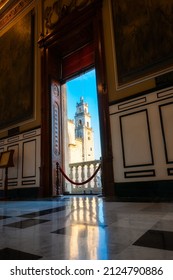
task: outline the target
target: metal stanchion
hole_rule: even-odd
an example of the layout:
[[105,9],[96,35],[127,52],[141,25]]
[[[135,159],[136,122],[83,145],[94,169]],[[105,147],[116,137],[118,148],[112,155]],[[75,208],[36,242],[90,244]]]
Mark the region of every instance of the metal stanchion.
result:
[[62,195],[60,191],[61,190],[60,187],[61,180],[60,177],[60,167],[58,162],[56,162],[56,178],[57,176],[56,181],[57,195],[59,197],[63,196]]

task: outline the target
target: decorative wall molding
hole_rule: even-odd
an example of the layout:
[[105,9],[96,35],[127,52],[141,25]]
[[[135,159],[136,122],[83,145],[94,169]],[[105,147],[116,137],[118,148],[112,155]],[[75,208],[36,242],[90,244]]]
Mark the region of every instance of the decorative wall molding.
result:
[[32,2],[34,1],[32,0],[21,0],[6,13],[4,15],[0,21],[0,30],[2,29],[11,21],[26,7]]
[[75,10],[80,11],[84,9],[87,6],[95,1],[96,0],[70,0],[66,1],[60,0],[56,1],[54,0],[50,6],[50,1],[46,1],[46,0],[44,2],[44,21],[45,27],[47,31],[46,33],[54,29],[54,28],[58,22],[60,20],[65,17],[71,13]]
[[140,97],[142,98],[138,98],[134,100],[131,100],[122,104],[118,105],[118,109],[121,110],[125,109],[132,108],[135,106],[135,107],[140,105],[146,103],[146,98],[144,97]]
[[1,9],[6,5],[9,0],[1,0],[0,3],[0,9]]
[[[142,110],[140,111],[139,111],[124,115],[120,117],[120,125],[122,144],[123,158],[124,166],[125,168],[130,167],[153,165],[153,157],[151,141],[149,123],[148,118],[148,114],[147,110]],[[142,126],[142,131],[141,129]]]
[[[3,169],[0,169],[0,187],[4,186],[3,185],[2,183],[4,179],[4,174]],[[1,147],[0,149],[0,153],[4,151],[4,148]]]
[[127,178],[137,178],[150,177],[154,177],[155,175],[155,170],[153,169],[149,170],[141,170],[124,172],[124,177]]
[[171,89],[169,90],[163,90],[158,92],[157,94],[157,98],[160,99],[167,97],[172,97],[173,95],[173,90]]
[[36,154],[37,156],[36,149],[36,139],[31,139],[31,140],[23,142],[22,147],[23,162],[22,167],[22,178],[31,178],[36,177]]
[[[10,167],[8,170],[8,183],[9,189],[19,188],[35,187],[39,187],[40,183],[40,136],[41,130],[39,128],[26,132],[22,133],[16,136],[4,139],[0,143],[0,152],[12,149],[14,149],[14,158],[13,156],[14,163],[14,167]],[[4,187],[5,170],[0,168],[0,187]]]
[[156,181],[171,180],[173,177],[173,169],[170,165],[173,164],[173,128],[172,124],[173,116],[173,87],[169,87],[169,88],[146,94],[139,97],[134,97],[110,106],[109,109],[111,126],[112,144],[115,180],[116,183],[128,182],[151,181]]
[[159,106],[160,117],[161,121],[162,132],[164,144],[165,151],[165,155],[167,164],[173,163],[173,130],[172,121],[168,121],[171,120],[173,120],[173,102],[170,102]]
[[22,181],[22,186],[25,186],[28,185],[26,186],[31,185],[33,186],[36,182],[36,180],[24,180],[26,181]]
[[128,110],[140,108],[150,104],[158,103],[164,100],[168,100],[172,98],[173,96],[173,87],[169,87],[171,88],[161,90],[157,92],[153,92],[149,94],[144,95],[140,97],[133,97],[125,101],[120,102],[116,104],[110,106],[109,111],[110,111],[110,115],[119,114],[120,112],[124,112]]
[[8,187],[12,186],[11,187],[17,186],[17,181],[9,181],[8,183]]
[[7,150],[12,150],[13,148],[15,155],[15,156],[13,160],[14,162],[14,167],[9,168],[8,173],[8,178],[12,180],[16,179],[14,180],[18,179],[18,171],[19,155],[19,144],[17,143],[18,144],[11,145],[7,147]]
[[173,174],[173,168],[169,168],[167,169],[168,175],[168,176],[172,176]]

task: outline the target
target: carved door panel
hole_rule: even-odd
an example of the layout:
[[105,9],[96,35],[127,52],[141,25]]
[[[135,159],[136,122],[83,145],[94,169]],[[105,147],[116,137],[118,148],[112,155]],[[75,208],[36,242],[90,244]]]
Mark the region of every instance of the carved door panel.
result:
[[52,192],[53,196],[62,193],[61,185],[61,180],[59,181],[60,185],[58,187],[57,184],[56,163],[58,162],[61,166],[62,164],[62,140],[61,142],[62,136],[62,128],[61,121],[62,117],[61,108],[61,87],[60,85],[57,81],[53,80],[51,82],[51,122],[52,134],[51,132],[52,140],[52,168]]

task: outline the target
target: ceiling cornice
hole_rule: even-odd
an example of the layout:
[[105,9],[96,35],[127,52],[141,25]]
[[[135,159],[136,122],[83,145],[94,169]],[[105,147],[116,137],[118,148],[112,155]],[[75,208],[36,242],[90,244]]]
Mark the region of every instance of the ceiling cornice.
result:
[[[26,6],[30,4],[33,0],[8,0],[8,1],[4,7],[0,11],[0,12],[2,15],[2,17],[0,19],[0,30],[5,27],[6,23],[7,24],[21,12]],[[1,4],[1,0],[0,2]]]
[[0,11],[7,3],[8,2],[10,1],[8,0],[0,0]]

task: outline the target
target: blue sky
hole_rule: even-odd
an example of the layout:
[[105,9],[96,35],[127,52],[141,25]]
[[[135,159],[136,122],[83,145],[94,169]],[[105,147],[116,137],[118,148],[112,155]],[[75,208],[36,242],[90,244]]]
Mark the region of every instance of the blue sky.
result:
[[95,70],[92,70],[76,78],[71,80],[66,83],[67,91],[67,101],[68,119],[74,119],[74,117],[76,110],[76,103],[80,101],[80,97],[83,97],[85,102],[89,104],[88,105],[89,112],[91,116],[91,125],[93,129],[94,133],[95,153],[95,159],[100,159],[101,154],[100,147],[100,139],[99,120],[98,115],[97,94],[96,87],[95,74]]

